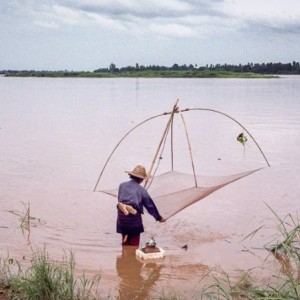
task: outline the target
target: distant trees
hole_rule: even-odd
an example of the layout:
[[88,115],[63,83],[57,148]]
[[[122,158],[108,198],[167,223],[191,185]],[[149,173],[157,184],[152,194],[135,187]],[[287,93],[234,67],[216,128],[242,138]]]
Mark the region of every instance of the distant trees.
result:
[[244,73],[251,72],[264,75],[289,74],[289,75],[296,74],[300,75],[300,66],[299,62],[294,61],[291,63],[272,63],[274,62],[266,63],[248,63],[244,65],[240,64],[236,65],[230,64],[213,64],[202,66],[197,64],[193,64],[185,65],[187,64],[180,65],[176,63],[170,67],[155,65],[144,66],[137,63],[133,66],[129,66],[118,68],[115,63],[111,63],[108,68],[101,68],[97,69],[92,72],[84,72],[85,71],[78,72],[63,70],[65,71],[51,71],[43,70],[45,71],[25,70],[0,70],[0,75],[23,76],[78,76],[87,75],[89,73],[91,77],[98,75],[94,73],[116,73],[137,72],[154,71],[158,72],[169,71],[186,71],[190,74],[197,75],[201,71],[225,71],[237,73]]
[[213,64],[202,66],[197,64],[193,64],[185,65],[187,64],[180,65],[176,63],[170,67],[154,65],[144,66],[137,63],[133,66],[128,66],[119,68],[118,69],[114,63],[110,64],[109,68],[100,68],[93,71],[96,72],[125,72],[136,71],[134,72],[151,70],[152,71],[162,71],[166,70],[173,71],[186,71],[190,70],[195,71],[199,70],[200,71],[206,70],[215,71],[220,71],[243,72],[252,72],[262,74],[300,74],[300,66],[299,62],[294,61],[291,63],[271,63],[248,63],[244,65],[240,64],[236,65],[230,64]]
[[117,69],[115,64],[111,63],[109,67],[109,71],[111,72],[115,72],[116,70]]

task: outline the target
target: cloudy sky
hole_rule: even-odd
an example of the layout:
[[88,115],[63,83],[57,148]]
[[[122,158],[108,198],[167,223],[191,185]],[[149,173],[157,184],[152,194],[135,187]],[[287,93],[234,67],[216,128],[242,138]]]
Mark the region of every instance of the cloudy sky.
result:
[[243,64],[250,62],[285,62],[300,61],[300,0],[100,0],[0,0],[0,70],[10,69],[63,70],[82,70],[89,71],[115,63],[117,67],[139,64],[144,65],[158,65],[171,66],[175,63],[201,65],[222,63]]

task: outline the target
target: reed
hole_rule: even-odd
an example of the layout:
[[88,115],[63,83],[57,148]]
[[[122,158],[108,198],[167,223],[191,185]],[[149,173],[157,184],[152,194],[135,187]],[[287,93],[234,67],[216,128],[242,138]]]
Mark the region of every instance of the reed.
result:
[[185,300],[186,298],[184,296],[180,295],[179,294],[174,292],[175,293],[168,291],[169,292],[163,291],[158,295],[153,297],[148,298],[151,300]]
[[10,258],[5,260],[0,260],[0,290],[4,291],[10,299],[35,299],[52,300],[56,299],[71,300],[87,300],[100,299],[100,295],[98,291],[98,286],[101,278],[98,274],[91,279],[87,279],[84,274],[81,278],[76,279],[74,274],[75,264],[74,254],[71,252],[65,256],[62,262],[58,263],[50,259],[46,249],[34,253],[29,269],[23,270],[18,262]]
[[25,209],[25,211],[23,215],[20,215],[20,220],[21,222],[20,227],[23,229],[30,231],[30,203],[25,204],[23,201],[22,203]]
[[14,210],[8,210],[8,212],[13,214],[19,217],[20,223],[20,227],[23,231],[24,230],[30,231],[30,227],[31,223],[29,223],[33,220],[35,220],[35,218],[31,217],[30,214],[30,203],[27,203],[21,202],[24,207],[25,210],[22,212]]

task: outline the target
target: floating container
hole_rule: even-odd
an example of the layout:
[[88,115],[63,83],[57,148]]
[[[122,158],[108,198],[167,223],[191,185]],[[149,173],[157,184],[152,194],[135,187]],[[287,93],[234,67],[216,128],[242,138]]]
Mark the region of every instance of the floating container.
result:
[[146,259],[144,260],[151,259],[157,259],[162,258],[165,256],[165,252],[162,248],[156,247],[156,244],[153,238],[151,238],[151,240],[145,244],[145,247],[137,249],[136,252],[136,256],[142,259]]

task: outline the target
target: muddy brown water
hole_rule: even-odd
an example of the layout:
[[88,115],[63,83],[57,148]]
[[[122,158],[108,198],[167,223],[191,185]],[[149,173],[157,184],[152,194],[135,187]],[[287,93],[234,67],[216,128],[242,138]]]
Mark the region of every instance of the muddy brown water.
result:
[[[173,292],[190,297],[205,284],[211,282],[208,272],[221,276],[221,269],[238,278],[241,271],[252,269],[254,278],[266,282],[273,270],[278,271],[280,267],[269,255],[263,246],[276,241],[276,219],[269,206],[281,217],[299,212],[299,184],[300,104],[299,100],[300,78],[295,75],[272,80],[214,79],[70,79],[0,78],[1,107],[0,120],[0,191],[0,258],[12,257],[18,260],[25,266],[29,266],[33,250],[46,248],[52,258],[59,261],[71,250],[75,255],[77,275],[84,273],[90,277],[101,272],[100,290],[102,295],[110,295],[122,299],[144,299],[149,295]],[[193,116],[189,127],[195,151],[202,175],[219,175],[234,172],[246,162],[246,167],[260,166],[264,167],[261,171],[228,186],[180,212],[163,224],[157,223],[148,214],[144,216],[145,232],[142,236],[141,246],[153,236],[159,246],[166,250],[166,258],[155,261],[142,261],[136,258],[133,249],[122,249],[119,236],[115,233],[116,203],[114,198],[93,190],[100,171],[112,149],[121,137],[136,124],[151,116],[170,110],[178,97],[180,108],[193,107],[204,107],[222,111],[239,120],[256,138],[271,164],[269,169],[252,142],[247,145],[245,153],[235,139],[241,129],[232,129],[230,121],[221,121],[213,115]],[[113,160],[104,183],[115,187],[123,180],[127,180],[125,170],[140,162],[149,167],[154,147],[147,144],[149,137],[161,137],[160,124],[152,127],[139,131]],[[30,205],[30,230],[20,228],[21,219]],[[175,158],[179,168],[185,169],[187,157],[180,150]],[[248,234],[261,227],[258,233],[250,238],[244,239]],[[212,124],[205,128],[197,127],[198,121],[201,125]],[[228,133],[232,135],[229,141],[224,138]]]

